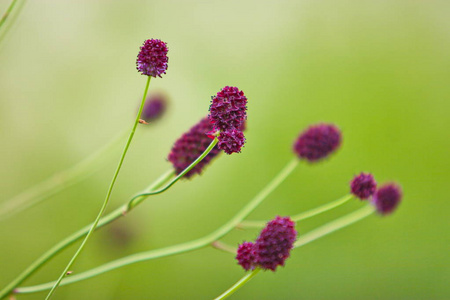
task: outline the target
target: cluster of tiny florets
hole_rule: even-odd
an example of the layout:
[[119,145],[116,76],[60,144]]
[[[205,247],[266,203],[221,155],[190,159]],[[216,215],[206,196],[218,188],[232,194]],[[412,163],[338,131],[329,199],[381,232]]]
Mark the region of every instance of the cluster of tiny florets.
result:
[[388,183],[379,188],[375,193],[372,198],[372,202],[377,210],[380,214],[385,215],[392,213],[397,207],[401,201],[402,196],[402,192],[401,187],[394,183]]
[[[179,174],[200,156],[205,151],[212,141],[206,134],[214,128],[207,117],[202,119],[187,132],[182,135],[175,143],[169,154],[168,159],[173,165],[177,174]],[[200,174],[205,166],[220,152],[218,148],[214,147],[209,154],[192,169],[183,176],[188,178],[195,174]]]
[[265,270],[270,270],[275,271],[278,266],[284,266],[286,260],[290,255],[290,251],[293,247],[297,236],[297,232],[295,229],[295,223],[288,217],[282,217],[278,216],[273,220],[269,222],[261,232],[255,243],[245,242],[239,246],[236,258],[238,262],[246,271],[254,268],[259,267]]
[[363,173],[362,171],[362,173],[354,177],[350,184],[351,189],[351,193],[357,197],[362,200],[367,199],[374,194],[376,190],[377,184],[372,174],[368,173]]
[[168,67],[168,48],[166,43],[158,39],[149,39],[144,42],[143,46],[140,47],[140,51],[138,55],[136,64],[137,66],[137,70],[144,75],[155,77],[157,76],[161,77],[161,74],[165,74]]
[[236,153],[240,153],[241,149],[245,142],[245,137],[242,131],[234,129],[230,130],[229,130],[221,132],[219,136],[218,137],[219,142],[218,143],[218,148],[222,150],[226,153],[229,154]]
[[319,124],[311,126],[303,132],[300,135],[294,144],[294,150],[301,159],[304,159],[310,162],[314,162],[326,157],[336,150],[341,145],[341,132],[334,124]]
[[165,111],[167,106],[167,101],[165,95],[158,93],[149,96],[146,100],[141,116],[141,118],[147,122],[150,122],[155,120],[161,117]]
[[214,131],[219,132],[218,139],[219,140],[218,147],[228,154],[239,153],[245,141],[243,130],[245,128],[247,103],[247,99],[242,91],[235,87],[226,86],[213,97],[211,102],[209,118],[214,126]]

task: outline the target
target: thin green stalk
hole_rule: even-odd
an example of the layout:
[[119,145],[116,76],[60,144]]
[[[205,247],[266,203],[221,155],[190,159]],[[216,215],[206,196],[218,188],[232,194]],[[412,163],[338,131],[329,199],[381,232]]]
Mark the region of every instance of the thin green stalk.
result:
[[[266,187],[262,190],[245,206],[232,218],[222,226],[213,232],[201,238],[169,247],[138,253],[110,262],[90,270],[80,273],[71,275],[62,281],[60,285],[65,285],[84,280],[127,265],[139,262],[168,256],[191,251],[204,247],[219,239],[232,230],[240,222],[246,217],[272,192],[282,183],[295,168],[298,164],[299,160],[295,158],[282,169],[269,183]],[[14,289],[14,293],[32,293],[47,290],[53,286],[54,282],[51,282],[33,286]]]
[[122,131],[110,142],[85,159],[73,166],[63,171],[56,173],[49,178],[33,186],[12,198],[0,204],[0,221],[4,220],[37,204],[47,199],[61,191],[83,180],[105,165],[108,157],[107,154],[112,149],[124,138],[126,131]]
[[227,298],[244,285],[256,275],[258,274],[261,269],[257,268],[255,269],[249,273],[248,273],[237,282],[231,287],[219,296],[214,299],[216,300],[220,300],[225,299]]
[[12,0],[7,10],[4,14],[0,20],[0,29],[6,21],[9,16],[11,13],[17,1],[18,0]]
[[[354,198],[353,195],[349,194],[341,198],[326,204],[299,214],[292,216],[291,215],[291,219],[296,222],[307,219],[328,211],[337,207],[344,204],[350,200]],[[241,228],[260,228],[266,225],[267,221],[243,221],[236,227]]]
[[236,254],[237,248],[229,245],[223,242],[217,241],[215,241],[211,243],[211,246],[219,250],[233,254]]
[[[35,261],[17,277],[0,292],[0,299],[2,299],[12,292],[14,288],[15,288],[35,272],[58,253],[78,240],[87,234],[92,225],[92,223],[74,233],[51,248]],[[124,204],[106,216],[102,218],[98,224],[97,229],[104,226],[117,219],[125,215],[124,212],[127,211],[128,204]],[[152,184],[148,188],[148,190],[153,190],[158,188],[168,180],[173,174],[173,170],[170,170],[165,173]]]
[[143,96],[137,116],[124,149],[115,172],[114,174],[105,199],[99,212],[92,226],[82,242],[80,246],[67,265],[64,270],[61,274],[53,287],[50,291],[46,298],[46,300],[50,299],[56,289],[61,281],[67,274],[67,273],[81,252],[84,248],[86,244],[96,227],[107,206],[114,186],[127,152],[132,140],[141,115],[147,94],[150,83],[152,77],[148,76]]
[[301,235],[294,245],[294,248],[300,247],[318,239],[333,232],[343,228],[363,219],[373,213],[375,209],[372,205],[366,205],[365,207],[361,208],[356,211],[330,222],[315,229],[303,235]]

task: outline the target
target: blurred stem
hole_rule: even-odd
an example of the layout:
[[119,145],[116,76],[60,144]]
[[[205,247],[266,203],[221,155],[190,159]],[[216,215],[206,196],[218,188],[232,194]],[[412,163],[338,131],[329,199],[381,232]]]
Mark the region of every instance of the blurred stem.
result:
[[115,172],[112,179],[104,201],[100,210],[92,226],[82,242],[80,246],[71,259],[61,274],[53,287],[50,291],[46,298],[46,300],[50,299],[56,289],[61,281],[66,275],[70,268],[73,264],[84,248],[86,244],[96,227],[108,204],[114,186],[121,168],[130,145],[135,133],[136,128],[138,124],[143,108],[147,94],[150,83],[152,77],[148,76],[143,96],[138,113],[122,154]]
[[[324,205],[318,207],[296,215],[292,216],[291,215],[291,219],[296,222],[307,219],[325,212],[344,204],[355,197],[350,194]],[[264,227],[267,221],[243,221],[236,226],[239,228],[259,228]]]
[[[9,22],[4,25],[0,26],[0,44],[2,43],[3,39],[4,39],[17,18],[25,5],[26,0],[22,0],[18,5],[15,13],[12,17]],[[9,12],[2,17],[3,22],[7,21],[6,20],[6,18],[8,18],[11,12]]]
[[369,204],[364,207],[357,210],[358,211],[353,212],[319,227],[301,236],[294,244],[294,248],[300,247],[322,237],[352,224],[365,218],[373,213],[374,209],[372,205]]
[[[272,192],[288,177],[299,163],[299,159],[295,158],[285,166],[269,183],[266,187],[262,190],[245,206],[233,217],[225,224],[213,232],[201,238],[169,247],[138,253],[110,262],[90,270],[65,278],[60,285],[65,285],[87,279],[118,268],[131,264],[139,262],[168,256],[191,251],[205,247],[222,237],[229,232],[246,217]],[[51,282],[33,286],[14,289],[14,293],[32,293],[47,290],[53,286],[54,282]]]
[[219,250],[233,254],[236,254],[237,248],[231,246],[222,242],[218,241],[215,241],[211,243],[211,246]]
[[217,300],[225,299],[227,298],[244,285],[256,275],[258,274],[261,269],[257,268],[247,274],[243,277],[231,287],[222,294],[216,298],[214,299]]
[[6,21],[7,17],[8,18],[12,11],[17,1],[18,0],[12,0],[7,10],[4,14],[0,20],[0,30],[1,28]]
[[108,159],[107,154],[119,144],[117,143],[124,138],[126,131],[122,131],[110,142],[95,152],[85,159],[73,166],[67,169],[54,174],[49,178],[33,186],[21,193],[1,204],[0,209],[0,221],[6,219],[35,205],[45,200],[71,186],[72,186],[86,178],[105,165]]

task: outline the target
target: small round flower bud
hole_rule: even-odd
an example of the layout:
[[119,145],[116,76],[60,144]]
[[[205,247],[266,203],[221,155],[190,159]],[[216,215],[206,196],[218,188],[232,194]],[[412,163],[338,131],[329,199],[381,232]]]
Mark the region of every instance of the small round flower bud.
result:
[[294,151],[301,159],[305,159],[311,162],[315,162],[326,157],[336,150],[341,145],[341,131],[333,124],[322,124],[324,123],[311,126],[302,132],[294,144]]
[[236,258],[238,260],[238,264],[242,266],[246,271],[255,269],[255,261],[254,244],[251,242],[245,242],[238,246],[238,248]]
[[[212,141],[213,140],[206,135],[214,128],[207,117],[202,119],[187,132],[182,135],[175,143],[169,154],[168,159],[173,165],[177,174],[179,174],[201,155],[205,151]],[[210,153],[192,169],[187,173],[186,173],[184,177],[188,178],[195,174],[200,174],[205,166],[216,156],[221,152],[217,147],[217,146],[212,149]]]
[[213,123],[215,127],[222,131],[225,131],[231,129],[239,129],[243,127],[246,119],[247,99],[242,91],[241,91],[236,87],[225,86],[222,90],[218,92],[216,96],[212,97],[212,101],[211,101],[209,118]]
[[394,183],[390,183],[384,185],[377,190],[373,196],[372,202],[377,210],[380,214],[385,215],[392,213],[400,203],[402,196],[402,192],[400,186]]
[[362,171],[362,173],[354,177],[350,184],[351,188],[351,193],[357,197],[362,200],[366,199],[373,195],[375,193],[377,184],[372,174],[368,173],[363,173]]
[[245,142],[245,138],[243,132],[239,130],[233,129],[232,130],[228,130],[220,132],[220,134],[218,137],[218,148],[222,150],[226,153],[229,154],[236,153],[240,153],[241,149]]
[[160,93],[157,93],[150,95],[146,100],[142,113],[141,118],[148,122],[154,121],[158,119],[163,115],[166,110],[167,106],[167,101],[165,95]]
[[168,49],[166,43],[158,39],[149,39],[144,42],[143,46],[140,47],[140,51],[137,57],[137,70],[144,75],[155,77],[157,76],[161,77],[161,74],[165,74],[168,67],[168,55],[167,57]]
[[285,261],[290,255],[290,250],[292,249],[297,236],[297,233],[295,229],[295,223],[288,217],[283,217],[277,216],[275,219],[267,223],[266,227],[262,230],[258,238],[255,243],[256,264],[263,269],[268,269],[275,271],[278,265],[284,266]]

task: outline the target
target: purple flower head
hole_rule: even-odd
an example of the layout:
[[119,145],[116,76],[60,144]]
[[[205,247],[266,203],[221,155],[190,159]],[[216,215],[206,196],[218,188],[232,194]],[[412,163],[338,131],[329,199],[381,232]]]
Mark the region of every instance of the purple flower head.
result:
[[137,57],[137,70],[144,75],[155,77],[157,76],[161,77],[161,74],[165,74],[168,67],[168,48],[166,43],[158,39],[149,39],[144,42],[144,44],[140,47],[140,51]]
[[362,173],[354,177],[350,184],[351,188],[351,193],[357,197],[362,200],[366,199],[373,195],[375,193],[377,184],[372,174],[368,173],[363,173],[362,171]]
[[[207,117],[202,119],[187,132],[182,135],[175,143],[169,154],[168,159],[173,165],[177,174],[179,174],[203,153],[213,140],[206,135],[214,128]],[[221,151],[216,147],[214,147],[209,154],[184,176],[184,177],[188,178],[195,174],[200,174],[205,166]]]
[[219,142],[218,143],[218,148],[222,150],[226,153],[229,154],[236,153],[240,153],[241,149],[245,142],[245,138],[243,132],[239,130],[235,129],[231,129],[231,130],[222,131],[218,137]]
[[161,93],[157,93],[149,96],[146,100],[146,102],[143,109],[141,117],[147,122],[150,122],[160,118],[165,111],[167,107],[167,101],[165,95]]
[[277,216],[274,220],[268,222],[265,228],[261,232],[255,243],[256,264],[263,269],[268,269],[275,271],[278,265],[284,266],[285,260],[289,257],[291,248],[292,249],[297,236],[297,233],[295,229],[295,223],[288,217],[283,217]]
[[222,131],[233,129],[241,129],[246,119],[247,99],[242,91],[241,91],[236,87],[225,86],[222,90],[218,92],[216,96],[212,97],[212,101],[211,101],[209,118],[213,123],[215,127]]
[[323,123],[311,126],[302,132],[294,144],[294,150],[301,159],[305,159],[311,162],[315,162],[326,157],[336,150],[341,145],[341,132],[335,125]]
[[255,269],[255,259],[254,244],[251,242],[245,242],[238,246],[238,248],[236,258],[238,260],[238,264],[242,266],[246,271]]
[[372,202],[377,210],[380,214],[385,215],[392,213],[400,203],[402,196],[402,192],[400,186],[394,183],[388,183],[379,188],[375,193],[372,198]]

